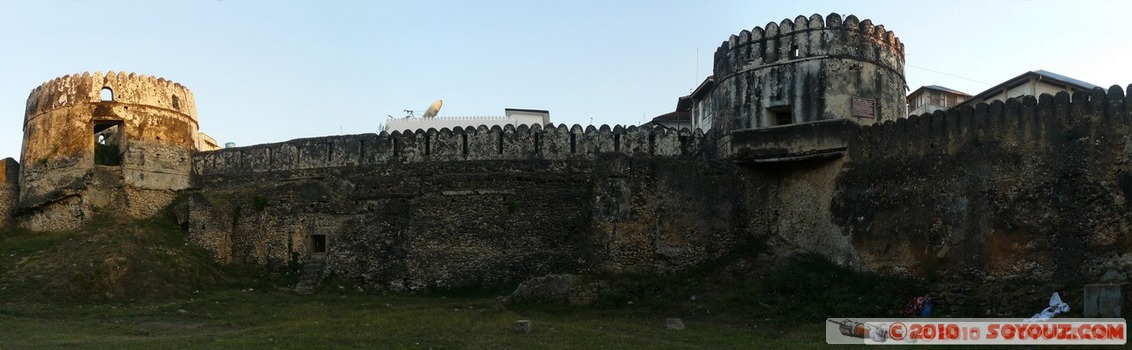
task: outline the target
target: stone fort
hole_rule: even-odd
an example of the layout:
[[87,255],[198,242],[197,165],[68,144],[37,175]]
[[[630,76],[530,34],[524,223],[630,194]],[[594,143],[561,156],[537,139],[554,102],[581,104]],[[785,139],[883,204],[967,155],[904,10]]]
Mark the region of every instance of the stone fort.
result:
[[75,228],[101,212],[147,218],[170,205],[191,241],[207,249],[218,261],[282,269],[305,265],[303,273],[331,274],[383,290],[414,290],[514,283],[549,274],[662,274],[684,270],[762,241],[771,257],[809,251],[863,270],[973,280],[1011,278],[1049,280],[1098,277],[1108,268],[1127,269],[1132,259],[1132,100],[1120,87],[1073,94],[1031,96],[905,118],[904,46],[891,32],[871,21],[833,14],[782,20],[731,36],[715,53],[714,83],[697,95],[697,113],[709,122],[707,131],[644,126],[549,125],[412,130],[312,138],[212,151],[208,138],[199,132],[193,97],[186,87],[159,78],[119,73],[70,75],[44,83],[28,96],[21,159],[0,161],[0,224],[45,231]]

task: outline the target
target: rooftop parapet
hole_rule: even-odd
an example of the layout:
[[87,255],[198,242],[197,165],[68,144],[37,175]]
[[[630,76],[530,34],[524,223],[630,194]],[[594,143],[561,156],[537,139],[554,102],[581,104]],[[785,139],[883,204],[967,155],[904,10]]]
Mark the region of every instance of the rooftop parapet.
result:
[[722,43],[715,53],[715,74],[717,81],[739,72],[784,62],[810,59],[818,57],[848,57],[871,62],[903,74],[904,68],[904,46],[896,36],[882,25],[875,25],[868,19],[861,21],[853,15],[843,18],[835,12],[824,18],[815,13],[809,17],[797,16],[794,20],[784,19],[779,23],[771,22],[764,26],[742,31]]
[[475,127],[383,132],[379,134],[346,135],[292,140],[286,142],[225,149],[195,154],[193,158],[193,173],[199,176],[326,168],[396,163],[410,163],[436,161],[517,160],[554,160],[593,159],[603,154],[619,154],[629,156],[688,158],[704,158],[703,132],[643,126],[573,126],[548,124],[548,125]]
[[102,94],[103,88],[109,88],[113,102],[150,106],[175,111],[189,117],[194,125],[198,123],[193,95],[186,87],[164,78],[121,72],[96,73],[83,72],[85,73],[68,75],[45,82],[31,91],[28,98],[25,113],[25,126],[28,121],[49,110],[74,106],[78,104],[99,102],[103,100]]
[[1026,149],[1062,149],[1067,144],[1090,144],[1106,150],[1125,149],[1125,135],[1132,132],[1132,96],[1126,96],[1121,87],[1114,85],[1108,89],[1096,88],[1071,94],[1062,91],[1055,95],[1043,94],[1037,97],[1030,95],[951,109],[863,127],[850,150],[853,157],[917,157],[929,154],[952,154],[968,150],[972,145],[993,146],[1022,152]]

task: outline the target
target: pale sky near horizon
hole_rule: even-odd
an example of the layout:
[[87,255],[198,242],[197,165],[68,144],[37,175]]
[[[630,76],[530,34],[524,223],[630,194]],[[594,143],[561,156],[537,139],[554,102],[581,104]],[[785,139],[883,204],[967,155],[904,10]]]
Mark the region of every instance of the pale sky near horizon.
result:
[[186,85],[194,94],[202,130],[222,142],[234,142],[240,146],[317,136],[376,132],[387,117],[411,108],[419,114],[436,99],[445,99],[440,116],[502,115],[504,108],[547,109],[556,124],[636,124],[674,109],[678,97],[686,94],[711,72],[714,50],[733,33],[800,15],[840,13],[883,24],[906,44],[906,80],[910,89],[934,84],[974,94],[1027,71],[1042,69],[1102,86],[1132,84],[1132,65],[1119,63],[1132,57],[1132,2],[1096,0],[904,1],[665,1],[250,1],[133,1],[0,1],[0,32],[5,33],[0,63],[0,157],[20,158],[24,105],[30,90],[53,78],[86,71],[124,71],[163,77]]

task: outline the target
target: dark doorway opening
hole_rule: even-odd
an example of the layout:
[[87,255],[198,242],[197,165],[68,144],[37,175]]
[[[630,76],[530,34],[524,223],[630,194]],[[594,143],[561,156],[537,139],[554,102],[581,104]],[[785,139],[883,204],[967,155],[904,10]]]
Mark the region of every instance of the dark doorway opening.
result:
[[93,126],[94,138],[94,161],[96,165],[107,165],[109,166],[120,165],[122,161],[122,152],[121,148],[122,142],[122,121],[96,121]]

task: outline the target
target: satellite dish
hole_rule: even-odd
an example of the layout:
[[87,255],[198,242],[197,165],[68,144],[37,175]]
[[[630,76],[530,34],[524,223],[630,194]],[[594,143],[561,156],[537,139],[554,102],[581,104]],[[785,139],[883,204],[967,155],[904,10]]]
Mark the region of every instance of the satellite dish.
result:
[[439,99],[433,103],[427,110],[423,115],[422,118],[432,118],[436,116],[443,104],[443,100]]

